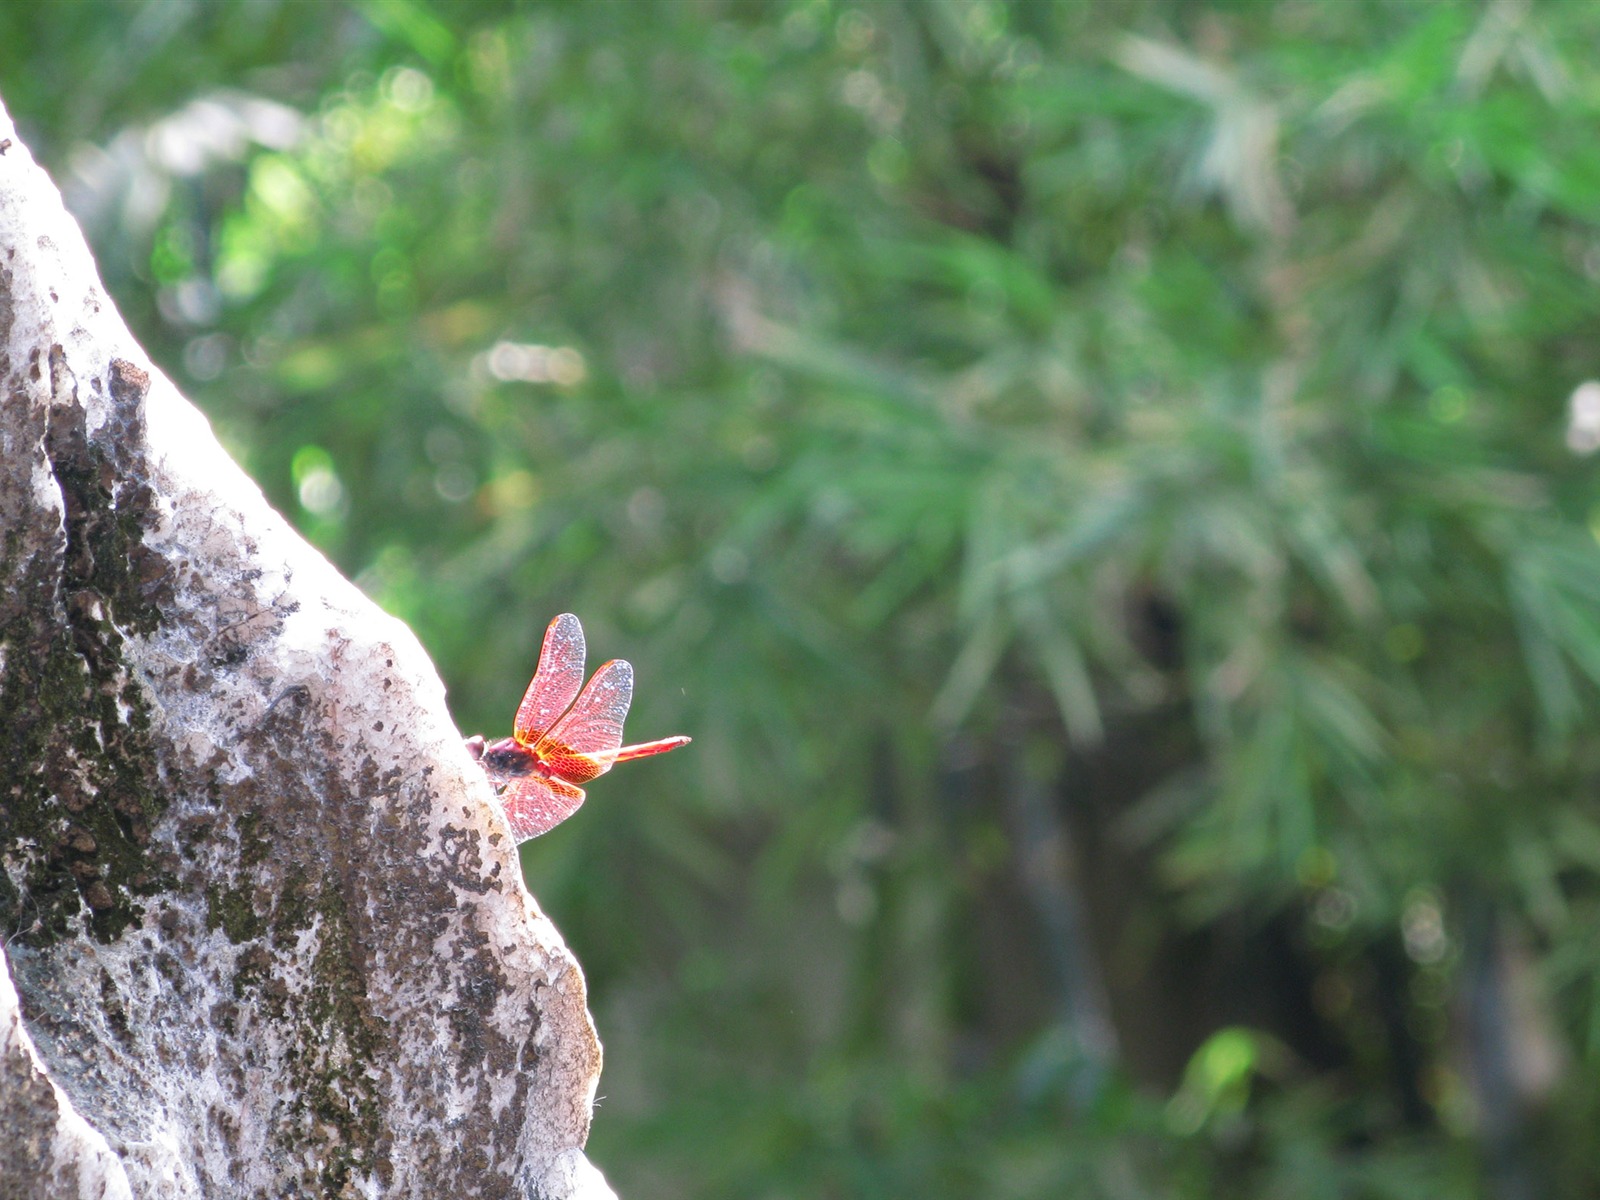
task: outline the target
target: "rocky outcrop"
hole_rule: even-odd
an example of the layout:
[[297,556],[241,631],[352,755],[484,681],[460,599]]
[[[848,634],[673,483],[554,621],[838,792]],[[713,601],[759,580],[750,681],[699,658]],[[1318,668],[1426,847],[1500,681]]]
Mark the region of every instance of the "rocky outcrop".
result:
[[440,681],[412,634],[375,607],[286,525],[218,445],[205,421],[148,362],[107,299],[80,233],[1,109],[0,116],[0,302],[0,937],[0,1197],[330,1196],[603,1197],[611,1193],[582,1156],[600,1060],[579,967],[525,889],[510,832],[446,713]]

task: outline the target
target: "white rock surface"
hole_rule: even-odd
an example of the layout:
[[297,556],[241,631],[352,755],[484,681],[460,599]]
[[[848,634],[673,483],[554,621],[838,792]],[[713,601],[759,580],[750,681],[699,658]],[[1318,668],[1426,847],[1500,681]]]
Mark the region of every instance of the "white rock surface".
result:
[[383,614],[292,531],[218,445],[205,421],[147,361],[107,299],[81,235],[1,108],[0,115],[0,317],[0,969],[0,1198],[387,1196],[601,1198],[612,1193],[582,1154],[601,1060],[579,967],[525,890],[508,829],[446,714],[440,680],[408,628]]

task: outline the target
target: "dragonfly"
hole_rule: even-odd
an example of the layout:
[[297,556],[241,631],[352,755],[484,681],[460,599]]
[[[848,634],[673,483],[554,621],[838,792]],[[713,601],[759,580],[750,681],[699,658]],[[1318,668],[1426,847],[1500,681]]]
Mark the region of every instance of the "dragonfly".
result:
[[543,834],[573,814],[586,798],[582,785],[611,769],[618,762],[669,752],[692,741],[683,735],[622,747],[622,727],[631,703],[634,680],[632,665],[624,660],[608,660],[583,687],[586,649],[582,627],[575,614],[563,613],[547,626],[535,674],[517,710],[512,735],[486,744],[481,734],[467,741],[467,748],[493,782],[517,843]]

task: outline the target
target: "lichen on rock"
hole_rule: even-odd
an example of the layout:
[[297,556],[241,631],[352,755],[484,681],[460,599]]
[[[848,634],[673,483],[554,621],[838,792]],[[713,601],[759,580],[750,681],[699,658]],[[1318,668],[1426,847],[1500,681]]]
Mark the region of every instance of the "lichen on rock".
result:
[[147,362],[104,295],[81,237],[0,109],[0,136],[14,139],[0,166],[0,756],[0,968],[0,1172],[22,1197],[76,1196],[89,1171],[111,1196],[448,1195],[454,1197],[605,1197],[610,1190],[583,1158],[600,1058],[578,966],[525,890],[511,837],[445,713],[440,682],[409,630],[379,611],[289,528],[219,448],[206,423]]

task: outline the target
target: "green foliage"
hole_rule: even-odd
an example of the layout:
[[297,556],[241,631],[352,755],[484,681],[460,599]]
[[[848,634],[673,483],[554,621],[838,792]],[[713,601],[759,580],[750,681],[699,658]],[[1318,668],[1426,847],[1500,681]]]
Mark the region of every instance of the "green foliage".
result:
[[[627,1195],[1440,1196],[1586,1194],[1600,1161],[1572,1140],[1598,1101],[1596,718],[1600,679],[1600,497],[1570,393],[1600,371],[1593,327],[1600,260],[1600,10],[1579,4],[771,3],[367,4],[91,5],[0,14],[6,101],[88,221],[118,303],[279,507],[435,652],[465,728],[503,734],[551,614],[579,611],[598,655],[632,657],[641,679],[633,733],[692,732],[694,748],[602,782],[579,817],[525,851],[529,878],[588,966],[609,1062],[594,1150]],[[1481,994],[1501,997],[1523,1081],[1509,1092],[1472,1064],[1496,1028],[1464,1014]],[[1102,986],[1122,1043],[1101,1077],[1080,1002]],[[1030,874],[1029,789],[1074,866]],[[1050,964],[1085,948],[1098,983]]]

